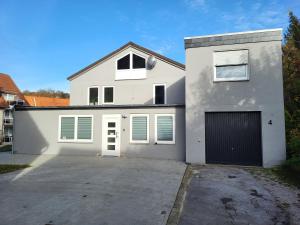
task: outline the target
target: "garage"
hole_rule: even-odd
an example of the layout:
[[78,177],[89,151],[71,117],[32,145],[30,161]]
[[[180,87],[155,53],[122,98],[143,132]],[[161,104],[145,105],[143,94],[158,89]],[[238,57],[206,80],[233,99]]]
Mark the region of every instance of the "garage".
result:
[[246,165],[262,166],[262,152],[261,129],[261,112],[205,112],[205,141],[206,163],[223,164]]

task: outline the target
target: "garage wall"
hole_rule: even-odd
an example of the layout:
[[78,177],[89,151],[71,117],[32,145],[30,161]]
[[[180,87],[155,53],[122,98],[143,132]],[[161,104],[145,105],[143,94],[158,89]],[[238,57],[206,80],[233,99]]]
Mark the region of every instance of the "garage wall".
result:
[[[262,134],[263,166],[268,167],[279,164],[285,157],[285,130],[284,113],[283,92],[282,69],[281,34],[281,30],[272,32],[258,32],[258,34],[241,34],[199,39],[195,39],[186,40],[186,141],[187,145],[186,154],[186,158],[187,162],[205,164],[205,112],[211,112],[250,111],[261,111],[262,119]],[[249,49],[250,81],[230,82],[213,82],[213,54],[215,51],[234,50],[240,50],[243,49]],[[272,125],[268,124],[271,119]]]
[[[128,118],[121,118],[121,156],[132,157],[139,157],[163,159],[173,159],[183,161],[185,160],[185,111],[183,107],[157,107],[153,108],[109,109],[97,109],[65,110],[61,109],[49,110],[36,110],[16,111],[14,115],[15,117],[14,124],[14,140],[13,147],[15,153],[36,154],[83,155],[90,155],[95,156],[101,152],[102,140],[102,115],[109,114],[120,114]],[[59,115],[93,115],[93,143],[64,143],[58,142],[58,135]],[[154,127],[155,115],[161,113],[174,113],[176,117],[176,144],[155,144],[154,133]],[[149,114],[150,124],[149,128],[150,140],[150,144],[130,144],[130,114],[135,114],[138,113]]]

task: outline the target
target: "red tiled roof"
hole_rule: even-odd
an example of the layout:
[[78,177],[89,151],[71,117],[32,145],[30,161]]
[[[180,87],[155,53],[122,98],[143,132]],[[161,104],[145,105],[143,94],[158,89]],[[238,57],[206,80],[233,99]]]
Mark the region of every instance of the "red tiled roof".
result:
[[[25,100],[25,99],[21,91],[20,90],[9,75],[1,73],[0,74],[0,92],[4,93],[8,93],[17,95],[19,98],[20,99]],[[7,107],[8,105],[8,104],[3,97],[4,96],[0,96],[0,107]]]
[[30,95],[25,95],[25,99],[28,105],[31,106],[43,107],[46,106],[68,106],[69,104],[69,100],[68,98],[64,98],[46,97]]

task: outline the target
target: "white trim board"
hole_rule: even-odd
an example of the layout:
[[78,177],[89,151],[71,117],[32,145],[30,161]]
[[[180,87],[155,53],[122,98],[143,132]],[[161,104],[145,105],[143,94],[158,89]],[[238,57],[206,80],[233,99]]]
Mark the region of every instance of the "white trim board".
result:
[[274,29],[268,29],[260,30],[256,30],[241,32],[224,33],[222,34],[207,35],[199,36],[194,36],[184,37],[184,40],[200,38],[214,37],[221,36],[236,35],[241,34],[258,33],[272,31],[281,31],[281,33],[283,29],[281,28],[276,28]]

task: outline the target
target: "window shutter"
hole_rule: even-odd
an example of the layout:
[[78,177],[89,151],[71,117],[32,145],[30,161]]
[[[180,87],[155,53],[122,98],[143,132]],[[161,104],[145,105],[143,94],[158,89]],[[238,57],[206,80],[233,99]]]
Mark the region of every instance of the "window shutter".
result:
[[248,64],[248,50],[236,50],[234,51],[215,52],[214,53],[214,62],[215,66],[233,65],[237,65]]
[[78,117],[78,129],[77,134],[78,132],[77,139],[91,139],[92,127],[92,118],[90,117]]
[[62,117],[61,120],[61,139],[66,139],[66,140],[70,139],[74,139],[74,134],[75,122],[75,118],[73,117]]
[[147,117],[145,116],[138,116],[136,117],[132,117],[132,139],[133,141],[144,140],[142,141],[147,140],[147,135]]
[[171,116],[158,116],[157,119],[157,140],[160,141],[173,141],[173,117]]

